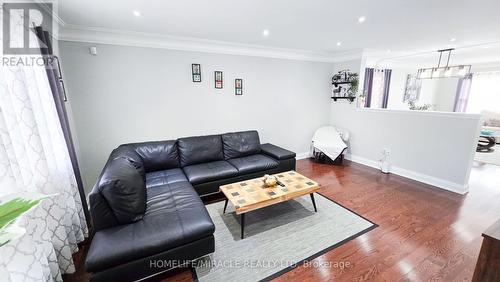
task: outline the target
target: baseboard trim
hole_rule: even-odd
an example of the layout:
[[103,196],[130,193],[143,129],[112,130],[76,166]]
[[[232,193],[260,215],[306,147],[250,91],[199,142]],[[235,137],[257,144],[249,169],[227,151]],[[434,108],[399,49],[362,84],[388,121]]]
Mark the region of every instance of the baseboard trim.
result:
[[368,166],[373,168],[380,169],[379,164],[378,162],[365,158],[358,156],[350,154],[346,154],[345,157],[345,159],[351,160],[351,161]]
[[[407,178],[430,185],[434,186],[440,189],[442,189],[463,195],[467,193],[469,188],[468,184],[463,185],[424,174],[399,167],[395,166],[392,166],[390,172],[397,175]],[[368,166],[373,168],[380,169],[378,162],[373,160],[354,155],[346,155],[345,158],[357,163]]]
[[309,158],[311,157],[310,152],[300,152],[302,153],[297,153],[296,155],[296,159],[299,160]]

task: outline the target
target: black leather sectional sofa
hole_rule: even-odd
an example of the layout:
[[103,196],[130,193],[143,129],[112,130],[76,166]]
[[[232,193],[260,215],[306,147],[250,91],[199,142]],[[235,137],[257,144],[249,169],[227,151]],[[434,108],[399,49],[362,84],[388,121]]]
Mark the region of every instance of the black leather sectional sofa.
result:
[[93,221],[95,234],[86,258],[86,270],[91,273],[91,281],[129,281],[144,278],[172,268],[183,262],[193,260],[211,253],[215,250],[213,234],[215,227],[200,197],[218,192],[219,186],[260,176],[295,169],[295,153],[270,144],[261,144],[257,131],[246,131],[226,134],[183,138],[176,140],[138,143],[121,145],[112,152],[95,186],[89,195],[90,209]]

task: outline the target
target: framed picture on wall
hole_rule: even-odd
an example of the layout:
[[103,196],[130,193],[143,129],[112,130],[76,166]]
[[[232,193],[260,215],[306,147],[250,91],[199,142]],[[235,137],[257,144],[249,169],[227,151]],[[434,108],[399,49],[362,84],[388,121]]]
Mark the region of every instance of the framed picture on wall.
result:
[[407,76],[404,95],[403,96],[403,103],[406,103],[410,101],[413,102],[418,101],[419,99],[422,84],[422,80],[417,77],[416,75],[408,74]]
[[192,81],[195,82],[201,82],[201,68],[200,64],[192,64]]
[[242,95],[242,79],[235,79],[235,95]]
[[218,89],[222,89],[223,87],[223,72],[221,71],[216,71],[214,72],[215,82],[215,88]]

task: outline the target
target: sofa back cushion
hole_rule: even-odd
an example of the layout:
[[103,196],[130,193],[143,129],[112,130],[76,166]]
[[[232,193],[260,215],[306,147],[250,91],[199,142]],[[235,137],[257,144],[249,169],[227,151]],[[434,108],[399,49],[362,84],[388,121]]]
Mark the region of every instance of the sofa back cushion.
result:
[[181,166],[184,167],[190,165],[209,162],[214,161],[223,160],[224,158],[222,146],[221,135],[211,135],[209,136],[202,136],[182,138],[178,139],[178,146]]
[[179,168],[179,158],[177,148],[177,141],[173,140],[168,141],[158,141],[146,142],[140,143],[128,144],[128,146],[133,146],[136,152],[142,159],[144,166],[146,172],[150,172],[175,168]]
[[259,153],[261,151],[260,144],[259,136],[257,131],[245,131],[243,132],[227,133],[222,135],[222,140],[223,146],[224,156],[225,160]]
[[142,219],[146,209],[146,189],[144,179],[141,174],[130,159],[123,157],[118,157],[108,162],[100,179],[98,185],[99,191],[105,199],[116,218],[118,222],[122,224],[131,223]]

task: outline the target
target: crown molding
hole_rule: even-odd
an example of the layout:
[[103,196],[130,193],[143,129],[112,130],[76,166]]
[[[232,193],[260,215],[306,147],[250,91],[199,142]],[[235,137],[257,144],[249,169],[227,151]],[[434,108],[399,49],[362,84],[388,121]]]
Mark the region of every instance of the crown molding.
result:
[[59,27],[58,40],[62,41],[85,42],[90,43],[140,47],[211,53],[251,56],[305,61],[324,62],[341,62],[356,59],[362,57],[362,50],[354,50],[343,52],[320,52],[304,50],[281,48],[257,45],[246,44],[204,39],[147,33],[110,29],[102,28],[86,27],[64,24]]
[[[54,23],[55,23],[57,27],[61,26],[65,26],[66,24],[63,19],[59,16],[59,1],[57,0],[34,0],[35,4],[36,3],[43,9],[48,13],[52,15],[52,19]],[[52,9],[51,9],[46,5],[48,4],[52,4]]]

